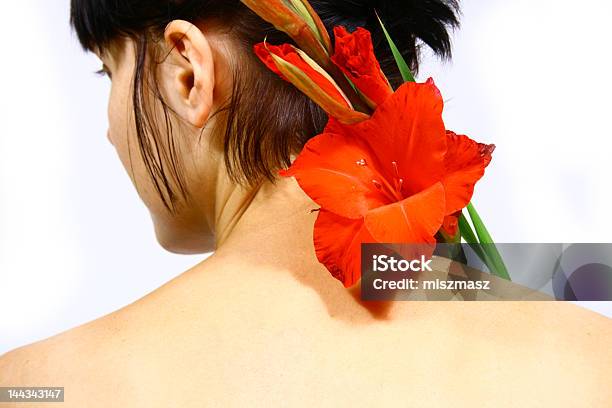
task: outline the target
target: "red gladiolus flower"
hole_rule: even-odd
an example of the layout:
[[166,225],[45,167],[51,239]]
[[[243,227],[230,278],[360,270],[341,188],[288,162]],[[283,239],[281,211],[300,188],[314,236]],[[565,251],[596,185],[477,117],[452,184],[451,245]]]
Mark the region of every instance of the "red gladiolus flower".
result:
[[342,26],[334,27],[335,41],[335,53],[331,59],[355,85],[364,98],[367,104],[374,109],[385,101],[393,92],[392,87],[381,69],[378,61],[375,55],[370,32],[360,27],[351,34]]
[[377,109],[369,120],[347,126],[331,118],[324,133],[310,140],[290,168],[279,173],[286,177],[294,176],[305,193],[321,207],[315,226],[314,241],[318,260],[347,287],[354,285],[361,276],[361,242],[395,243],[435,243],[434,235],[441,229],[445,217],[454,214],[466,206],[472,198],[475,183],[483,176],[485,167],[490,163],[493,147],[477,143],[465,136],[459,136],[446,131],[442,118],[443,100],[434,82],[430,80],[423,84],[405,83]]

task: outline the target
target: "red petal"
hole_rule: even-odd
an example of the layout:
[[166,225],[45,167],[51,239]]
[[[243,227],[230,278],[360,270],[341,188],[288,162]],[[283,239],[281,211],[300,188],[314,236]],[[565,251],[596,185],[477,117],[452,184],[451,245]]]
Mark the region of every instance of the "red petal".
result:
[[395,175],[391,162],[396,161],[400,176],[404,179],[405,197],[415,194],[440,181],[444,175],[444,158],[447,150],[446,133],[442,118],[443,100],[432,80],[425,83],[407,83],[403,85],[376,110],[370,120],[352,125],[345,125],[333,120],[329,121],[326,132],[337,133],[363,138],[370,146],[370,150],[377,153],[378,161],[376,166],[391,185]]
[[442,183],[438,182],[427,189],[402,201],[372,210],[365,216],[365,226],[376,241],[383,243],[435,243],[434,235],[440,230],[445,214],[445,192]]
[[463,135],[458,135],[453,132],[447,132],[448,150],[445,159],[446,174],[443,180],[446,191],[446,214],[449,215],[461,210],[471,201],[473,195],[475,183],[483,177],[485,171],[485,167],[490,163],[493,151],[496,146],[477,143],[468,137]]
[[341,134],[324,133],[308,141],[303,150],[288,170],[281,171],[279,175],[287,177],[294,176],[302,189],[314,201],[325,209],[345,217],[354,219],[363,217],[370,209],[385,205],[392,201],[387,198],[375,187],[372,180],[381,178],[373,164],[375,161],[373,153],[366,144],[357,137],[352,137]]
[[[274,62],[271,56],[270,45],[265,43],[259,43],[254,45],[254,50],[256,54],[259,58],[268,68],[279,76],[286,81],[288,80],[284,76],[280,71]],[[291,47],[287,44],[276,47],[279,53],[282,47]]]
[[315,223],[314,234],[314,241],[317,257],[322,264],[327,268],[334,277],[342,282],[345,287],[350,287],[359,281],[361,274],[361,243],[368,242],[375,242],[368,232],[364,227],[363,219],[354,220],[345,218],[321,209]]

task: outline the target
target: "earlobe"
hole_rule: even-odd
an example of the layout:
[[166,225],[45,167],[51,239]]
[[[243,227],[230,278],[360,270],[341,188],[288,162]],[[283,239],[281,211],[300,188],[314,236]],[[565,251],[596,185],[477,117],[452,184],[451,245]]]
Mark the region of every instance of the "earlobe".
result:
[[200,128],[204,127],[211,113],[212,108],[215,82],[214,61],[212,50],[209,42],[206,37],[198,27],[186,21],[176,20],[166,26],[165,35],[166,43],[171,50],[169,57],[172,68],[170,72],[171,77],[171,85],[166,87],[168,95],[169,103],[174,111],[195,127]]

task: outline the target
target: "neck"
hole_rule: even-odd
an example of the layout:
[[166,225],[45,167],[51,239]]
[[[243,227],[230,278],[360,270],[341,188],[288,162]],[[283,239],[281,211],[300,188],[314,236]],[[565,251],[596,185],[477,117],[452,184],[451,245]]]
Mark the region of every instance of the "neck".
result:
[[347,289],[329,273],[325,267],[317,261],[313,241],[313,229],[318,213],[312,210],[320,208],[301,189],[294,179],[282,178],[275,184],[264,182],[252,191],[247,192],[234,186],[232,192],[219,208],[217,219],[217,249],[214,256],[237,259],[244,265],[248,265],[252,273],[259,273],[258,279],[276,279],[275,275],[279,270],[292,275],[303,284],[304,288],[314,289],[325,303],[330,315],[348,317],[351,321],[391,318],[391,311],[398,312],[392,302],[361,302],[359,286]]
[[[305,195],[294,179],[282,178],[274,184],[268,181],[263,182],[249,192],[234,186],[222,204],[218,205],[218,215],[216,219],[216,243],[217,253],[239,253],[243,256],[255,257],[260,262],[266,262],[275,267],[290,268],[296,265],[296,261],[309,268],[321,267],[314,256],[312,233],[317,215],[314,211],[319,206]],[[313,256],[303,257],[307,253]],[[308,260],[306,266],[304,260]]]

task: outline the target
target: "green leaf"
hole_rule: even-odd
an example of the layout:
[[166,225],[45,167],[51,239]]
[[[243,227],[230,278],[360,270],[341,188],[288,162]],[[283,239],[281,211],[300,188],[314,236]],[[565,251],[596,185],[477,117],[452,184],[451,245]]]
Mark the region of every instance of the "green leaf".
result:
[[468,211],[483,250],[487,258],[490,260],[491,264],[487,265],[492,273],[507,280],[511,280],[505,264],[491,236],[485,226],[481,218],[471,202],[467,207]]
[[467,207],[470,217],[471,218],[481,243],[488,244],[494,243],[492,238],[485,226],[481,218],[471,202]]
[[460,231],[462,236],[468,244],[478,243],[478,240],[471,226],[463,213],[459,219],[459,225]]
[[415,82],[415,79],[409,67],[401,53],[397,47],[377,13],[376,14],[378,19],[391,49],[399,69],[404,81],[407,82]]

